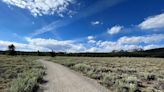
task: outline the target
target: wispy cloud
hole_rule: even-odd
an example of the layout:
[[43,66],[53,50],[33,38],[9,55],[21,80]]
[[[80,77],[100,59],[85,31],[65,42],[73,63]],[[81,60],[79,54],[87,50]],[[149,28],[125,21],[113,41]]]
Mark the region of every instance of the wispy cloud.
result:
[[164,13],[158,15],[152,16],[148,18],[140,24],[138,26],[142,29],[153,29],[164,28]]
[[[39,29],[32,33],[33,37],[34,36],[45,33],[51,31],[56,30],[61,27],[66,26],[74,22],[79,20],[79,19],[93,15],[106,9],[113,6],[118,4],[126,0],[101,0],[103,1],[99,1],[95,3],[91,6],[81,12],[77,14],[72,18],[63,19],[58,21],[55,21]],[[97,8],[98,7],[100,8]]]
[[95,14],[109,8],[118,4],[124,1],[127,1],[125,0],[98,0],[98,1],[94,3],[89,7],[87,8],[82,12],[81,12],[80,16],[81,14],[81,17],[87,17]]
[[65,20],[61,19],[63,20],[58,20],[51,23],[47,25],[42,27],[42,28],[39,29],[34,31],[34,32],[31,33],[31,37],[32,37],[45,33],[52,31],[55,31],[62,27],[66,26],[73,22],[74,21],[76,20],[67,19]]
[[41,34],[54,30],[59,27],[60,27],[60,25],[63,26],[61,24],[59,25],[60,21],[56,21],[52,23],[39,29],[35,31],[31,34],[32,37],[37,35]]
[[47,15],[51,15],[56,14],[62,17],[63,17],[63,14],[68,11],[70,10],[67,8],[70,4],[74,3],[74,0],[1,0],[4,2],[10,5],[13,5],[18,7],[21,8],[29,10],[33,16],[38,16]]

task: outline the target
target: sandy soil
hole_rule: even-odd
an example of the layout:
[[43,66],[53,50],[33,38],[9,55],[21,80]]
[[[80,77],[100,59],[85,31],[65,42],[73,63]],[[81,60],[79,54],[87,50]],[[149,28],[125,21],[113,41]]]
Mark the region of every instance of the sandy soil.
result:
[[83,76],[80,74],[61,65],[48,61],[44,60],[45,59],[41,59],[37,61],[41,62],[47,69],[46,68],[46,72],[45,81],[46,79],[47,83],[41,85],[43,90],[41,91],[46,92],[108,92],[110,91],[96,82],[96,81]]

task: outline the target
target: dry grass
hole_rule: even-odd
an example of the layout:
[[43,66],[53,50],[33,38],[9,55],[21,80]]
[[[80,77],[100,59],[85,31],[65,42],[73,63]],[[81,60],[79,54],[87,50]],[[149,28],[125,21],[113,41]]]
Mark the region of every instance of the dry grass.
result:
[[33,89],[37,84],[38,79],[42,77],[43,75],[43,67],[39,64],[34,61],[38,58],[37,57],[23,56],[0,56],[0,92],[5,92],[3,91],[12,92],[29,92],[33,90]]
[[108,88],[114,92],[163,92],[164,88],[164,59],[160,58],[100,58],[94,57],[96,58],[86,57],[56,57],[53,61],[64,65],[82,73],[87,76],[91,78],[95,79],[100,83]]

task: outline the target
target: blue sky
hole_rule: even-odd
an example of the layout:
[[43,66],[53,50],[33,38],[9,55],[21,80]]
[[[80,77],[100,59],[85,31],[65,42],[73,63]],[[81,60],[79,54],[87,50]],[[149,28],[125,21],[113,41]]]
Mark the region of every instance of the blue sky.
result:
[[26,0],[1,0],[0,3],[0,50],[6,50],[9,44],[15,44],[17,49],[23,51],[35,51],[39,50],[44,51],[49,51],[53,49],[54,51],[75,52],[109,52],[113,50],[130,50],[142,48],[143,49],[150,49],[155,48],[164,47],[164,0],[88,0]]

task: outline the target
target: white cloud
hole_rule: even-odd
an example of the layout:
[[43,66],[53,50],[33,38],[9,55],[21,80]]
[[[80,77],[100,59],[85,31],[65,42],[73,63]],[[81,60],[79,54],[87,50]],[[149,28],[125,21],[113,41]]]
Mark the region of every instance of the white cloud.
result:
[[104,24],[102,22],[98,21],[94,21],[90,23],[92,24],[90,25],[95,25]]
[[20,8],[27,9],[31,12],[33,16],[37,16],[48,15],[58,14],[59,16],[63,17],[64,12],[69,11],[67,8],[70,4],[74,2],[73,0],[1,0],[4,2],[10,5],[12,5],[16,6]]
[[89,40],[88,43],[96,43],[96,41],[94,40]]
[[64,26],[66,26],[73,22],[74,21],[76,20],[71,20],[67,19],[69,20],[58,20],[51,23],[38,29],[39,30],[35,30],[35,31],[31,33],[31,36],[35,36],[48,32],[56,30]]
[[113,47],[117,45],[117,42],[107,41],[97,41],[96,45],[100,47],[112,46]]
[[[57,28],[58,26],[59,28],[61,24],[62,25],[60,21],[54,21],[54,22],[39,29],[32,33],[31,35],[34,36],[45,33],[46,32],[48,32]],[[57,24],[58,24],[58,25],[57,26]],[[60,25],[59,26],[59,24],[60,24]]]
[[98,52],[98,48],[94,47],[92,47],[88,49],[84,52]]
[[[111,44],[110,40],[109,43],[103,44],[102,46],[98,47],[98,51],[101,52],[110,52],[114,50],[120,51],[121,50],[126,50],[131,51],[129,50],[137,49],[141,48],[141,46],[135,45],[128,45],[118,44],[114,42]],[[115,45],[114,46],[114,44],[115,44]]]
[[[152,45],[150,44],[157,43],[164,40],[164,34],[154,34],[152,35],[139,36],[127,37],[122,37],[120,38],[116,41],[102,41],[100,40],[95,42],[96,46],[94,48],[95,51],[100,52],[107,52],[115,50],[126,50],[130,51],[136,49],[141,49],[141,48],[145,50],[154,48],[163,47],[164,47],[164,45]],[[143,46],[139,44],[141,43],[145,43],[145,45]],[[93,51],[93,46],[92,49]]]
[[87,17],[98,13],[106,9],[110,9],[109,8],[117,5],[122,2],[125,2],[127,0],[99,0],[97,1],[88,7],[83,11],[81,13],[79,17]]
[[[32,33],[31,32],[32,36],[34,36],[46,33],[47,32],[56,30],[61,27],[68,25],[74,22],[79,20],[79,19],[87,17],[95,14],[104,10],[105,9],[109,8],[118,4],[124,1],[125,0],[101,0],[97,2],[90,6],[86,9],[85,10],[80,12],[78,15],[73,18],[69,18],[65,20],[61,20],[59,21],[61,22],[56,24],[56,21],[53,22],[45,26],[44,26],[41,28]],[[68,13],[69,17],[71,17],[77,13],[77,12],[69,10]],[[75,1],[75,4],[77,0],[68,0],[70,1],[74,3]],[[80,3],[77,3],[78,6],[75,8],[79,9]],[[101,5],[101,7],[99,8],[96,7],[98,6]],[[6,1],[8,0],[4,0]],[[62,1],[64,0],[60,0]],[[48,31],[47,29],[48,27]]]
[[0,49],[3,50],[7,50],[7,46],[11,44],[14,44],[16,46],[16,50],[21,51],[38,51],[36,50],[45,51],[49,51],[53,50],[57,52],[63,51],[66,52],[81,52],[86,51],[86,48],[82,45],[84,44],[76,43],[77,42],[66,40],[68,41],[61,41],[53,39],[49,39],[37,38],[29,38],[27,37],[26,39],[27,43],[23,43],[13,42],[0,40]]
[[93,36],[89,36],[87,37],[88,43],[95,43],[96,41],[95,42],[95,37]]
[[0,40],[0,46],[1,48],[0,49],[5,50],[7,50],[8,45],[14,44],[16,46],[16,50],[25,51],[38,51],[36,50],[48,51],[48,49],[38,46],[27,44],[19,43],[15,42],[5,41]]
[[160,28],[164,28],[164,13],[154,16],[148,18],[140,24],[139,25],[140,28],[143,29],[153,29]]
[[88,40],[92,40],[96,38],[93,36],[88,36],[87,38]]
[[[145,50],[160,47],[164,47],[164,45],[160,43],[160,42],[164,40],[164,34],[154,34],[152,35],[139,36],[127,37],[122,37],[115,41],[104,41],[100,40],[96,41],[94,36],[88,36],[87,39],[88,39],[87,42],[89,43],[82,43],[72,40],[60,40],[52,39],[34,38],[26,37],[25,39],[26,43],[22,43],[6,41],[0,40],[0,49],[2,50],[6,50],[8,45],[13,44],[15,45],[17,50],[24,51],[38,51],[36,50],[45,51],[51,51],[52,49],[57,52],[94,52],[109,52],[115,50],[130,50],[130,51],[135,49],[139,49],[141,48]],[[140,43],[145,43],[145,45],[141,45]]]
[[49,49],[49,50],[53,49],[55,51],[59,52],[60,51],[71,52],[75,52],[84,51],[85,49],[85,48],[82,44],[78,43],[75,42],[70,40],[62,41],[57,40],[53,39],[49,39],[37,38],[32,39],[34,38],[26,38],[26,39],[30,45],[38,46]]
[[119,50],[117,51],[122,50],[130,50],[137,49],[141,48],[141,46],[135,45],[126,45],[119,43],[116,41],[112,42],[114,41],[97,41],[96,43],[97,47],[97,51],[100,52],[110,52],[114,50]]
[[[122,37],[117,40],[118,41],[100,41],[102,40],[96,41],[94,36],[89,36],[87,37],[88,41],[89,48],[84,45],[87,43],[78,43],[75,41],[70,40],[62,41],[57,40],[53,39],[47,39],[37,38],[33,39],[31,38],[27,38],[27,40],[30,45],[39,46],[45,48],[51,49],[52,48],[57,51],[75,52],[108,52],[115,50],[128,50],[141,49],[139,48],[145,49],[158,47],[162,47],[164,45],[161,45],[151,46],[151,44],[155,43],[153,42],[157,43],[164,40],[164,34],[155,34],[151,35],[140,36],[126,37]],[[145,45],[143,46],[138,43],[145,43]]]
[[[32,36],[34,36],[38,35],[43,34],[50,31],[56,30],[61,27],[68,25],[74,22],[79,20],[79,19],[87,17],[95,14],[99,12],[103,11],[103,10],[116,5],[126,0],[101,0],[99,1],[88,7],[88,8],[81,12],[76,16],[75,17],[75,18],[69,18],[65,20],[61,20],[59,24],[58,22],[56,25],[56,21],[53,22],[37,30],[33,33],[32,32]],[[73,17],[71,16],[77,13],[75,12],[71,12],[73,11],[69,10],[68,15],[71,17]],[[101,7],[99,8],[96,7],[98,6],[101,5]],[[81,4],[78,4],[78,8],[79,6]],[[49,30],[45,29],[48,28]],[[76,0],[72,1],[74,2]],[[49,28],[50,26],[50,29]]]
[[144,50],[148,50],[151,49],[164,47],[164,45],[160,45],[150,44],[152,45],[147,45],[143,47]]
[[149,43],[158,42],[164,40],[164,34],[153,34],[153,35],[139,36],[128,37],[124,36],[126,37],[121,37],[118,41],[118,43],[133,44],[145,43]]
[[111,35],[119,33],[123,28],[123,26],[115,26],[110,29],[108,27],[107,32],[107,33]]

